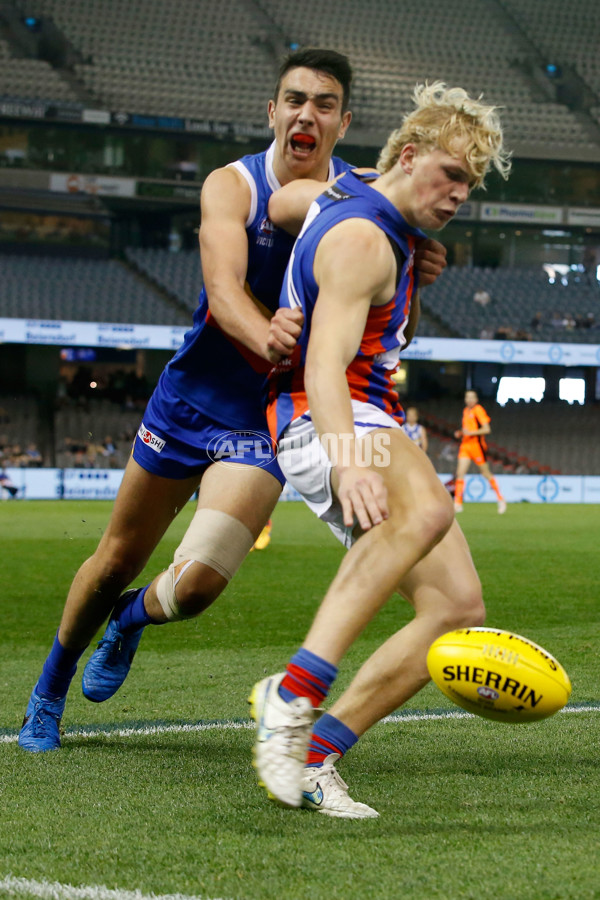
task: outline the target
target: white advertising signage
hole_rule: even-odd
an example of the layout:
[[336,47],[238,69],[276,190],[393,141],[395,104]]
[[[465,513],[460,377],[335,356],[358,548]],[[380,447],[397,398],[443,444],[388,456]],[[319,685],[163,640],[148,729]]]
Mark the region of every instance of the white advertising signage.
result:
[[[20,468],[11,467],[4,470],[17,491],[14,500],[54,500],[62,498],[73,500],[115,500],[123,475],[123,470],[94,469]],[[504,496],[509,504],[526,502],[551,504],[574,503],[600,504],[600,476],[583,476],[497,475],[496,479]],[[487,480],[477,474],[465,476],[464,503],[496,503],[497,499]],[[301,501],[301,495],[287,483],[281,495],[281,501]],[[13,502],[10,492],[0,489],[3,501]],[[442,483],[448,482],[454,476],[449,473],[438,476]]]
[[[77,322],[71,321],[0,318],[0,342],[30,344],[49,344],[58,346],[107,347],[122,349],[165,349],[174,351],[179,348],[188,329],[184,326],[164,326]],[[470,340],[464,339],[416,337],[401,355],[401,360],[473,361],[502,363],[547,364],[570,366],[600,366],[600,345],[572,343],[565,344],[531,341]]]
[[462,339],[417,337],[413,339],[409,347],[401,352],[401,360],[421,360],[491,362],[505,364],[548,364],[566,366],[600,366],[600,346],[595,344],[564,344],[530,341],[472,340]]
[[181,344],[188,328],[183,326],[167,326],[111,324],[53,320],[35,320],[0,318],[0,341],[11,343],[49,344],[61,346],[106,347],[125,349],[161,349],[176,350]]
[[115,500],[123,475],[123,470],[87,469],[64,469],[63,499],[96,499]]
[[577,226],[595,226],[600,228],[600,208],[577,208],[571,207],[567,209],[567,224]]
[[62,173],[51,173],[49,183],[49,191],[65,193],[84,193],[92,195],[130,197],[135,197],[136,179],[107,176],[98,176]]
[[480,203],[480,220],[487,221],[518,223],[560,225],[563,221],[563,207],[542,206],[526,204],[494,203]]

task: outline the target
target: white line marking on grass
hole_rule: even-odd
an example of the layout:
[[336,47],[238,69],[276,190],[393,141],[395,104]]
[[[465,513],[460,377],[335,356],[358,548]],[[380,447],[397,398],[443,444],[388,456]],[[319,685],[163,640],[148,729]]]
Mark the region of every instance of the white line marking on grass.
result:
[[[414,714],[409,711],[392,714],[380,720],[385,723],[396,723],[406,721],[431,721],[465,719],[477,719],[482,717],[476,715],[465,711],[450,711],[429,712],[415,709]],[[558,712],[565,714],[571,714],[589,712],[600,712],[600,705],[575,705],[565,707]]]
[[[114,726],[79,728],[74,727],[66,730],[65,736],[80,738],[107,737],[130,737],[140,735],[155,735],[192,733],[215,730],[247,730],[255,727],[252,721],[222,720],[218,721],[187,723],[175,723],[141,724],[122,727]],[[476,719],[480,717],[465,711],[455,710],[413,710],[409,709],[386,717],[380,721],[385,724],[409,722]],[[560,710],[559,714],[600,713],[600,705],[573,704]],[[0,734],[0,744],[8,744],[18,742],[18,733]]]
[[[66,729],[65,737],[81,737],[85,738],[102,737],[129,737],[139,735],[155,735],[188,733],[212,730],[231,730],[250,729],[255,727],[253,721],[244,722],[230,720],[190,723],[144,725],[135,725],[121,728],[117,727],[72,728]],[[15,743],[18,739],[18,734],[5,734],[0,736],[0,743]]]
[[[137,889],[133,891],[118,889],[110,889],[102,885],[83,885],[78,887],[58,882],[39,881],[18,877],[8,876],[0,880],[0,890],[2,896],[15,897],[32,897],[41,900],[212,900],[207,897],[198,895],[170,894],[145,894]],[[215,900],[222,900],[222,898],[211,898]]]

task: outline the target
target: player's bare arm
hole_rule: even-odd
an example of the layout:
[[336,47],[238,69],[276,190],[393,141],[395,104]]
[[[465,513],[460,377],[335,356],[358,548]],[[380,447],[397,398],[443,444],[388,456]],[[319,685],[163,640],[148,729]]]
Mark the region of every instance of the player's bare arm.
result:
[[373,470],[357,464],[355,452],[354,423],[346,370],[359,349],[371,305],[384,304],[394,295],[396,264],[388,240],[379,228],[366,220],[347,220],[332,228],[323,238],[315,256],[314,275],[320,290],[313,315],[305,369],[305,385],[312,417],[317,431],[333,463],[336,492],[343,510],[345,526],[351,527],[356,517],[361,528],[365,531],[388,517],[387,492],[381,475]]
[[273,362],[288,354],[295,343],[295,338],[290,348],[289,334],[285,315],[278,316],[279,332],[274,334],[269,331],[269,310],[259,308],[244,290],[248,261],[248,245],[245,225],[250,209],[251,198],[249,187],[244,178],[233,168],[221,168],[210,174],[204,184],[201,197],[202,218],[199,238],[203,270],[210,310],[221,328],[229,335],[263,358]]
[[[300,232],[306,216],[312,202],[341,177],[342,173],[327,183],[311,179],[298,179],[289,183],[272,194],[269,203],[269,218],[275,224],[296,237]],[[355,170],[358,174],[377,174],[375,169],[365,168],[360,168]]]
[[489,423],[485,423],[475,430],[462,429],[460,433],[466,437],[487,435],[491,433],[491,428]]

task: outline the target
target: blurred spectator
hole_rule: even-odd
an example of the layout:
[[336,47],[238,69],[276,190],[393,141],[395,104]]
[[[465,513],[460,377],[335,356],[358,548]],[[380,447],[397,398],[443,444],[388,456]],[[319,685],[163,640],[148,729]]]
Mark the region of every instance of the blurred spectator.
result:
[[18,492],[18,489],[4,470],[0,469],[0,489],[2,496],[2,500],[7,500],[9,496],[14,498]]
[[492,298],[486,290],[480,289],[473,294],[473,301],[478,304],[483,308],[484,308],[490,303]]
[[43,458],[35,442],[32,442],[27,445],[25,452],[25,456],[28,460],[27,465],[31,467],[41,467],[43,464]]
[[543,318],[542,313],[539,311],[535,313],[535,314],[530,323],[531,330],[537,331],[543,323]]

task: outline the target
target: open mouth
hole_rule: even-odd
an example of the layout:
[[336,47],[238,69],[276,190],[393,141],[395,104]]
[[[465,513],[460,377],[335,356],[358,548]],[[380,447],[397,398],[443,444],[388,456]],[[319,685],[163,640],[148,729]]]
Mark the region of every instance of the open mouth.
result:
[[316,141],[313,136],[302,133],[295,133],[291,138],[290,142],[292,150],[303,155],[308,155],[316,146]]

